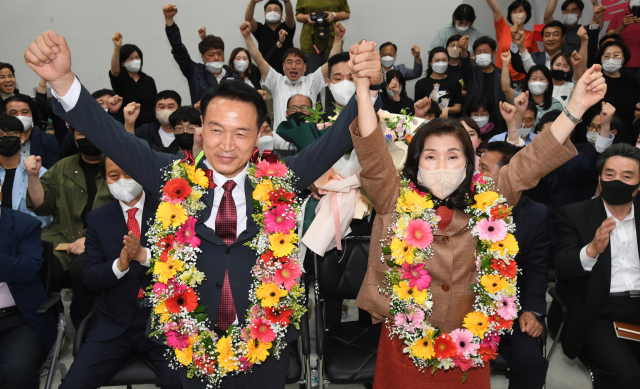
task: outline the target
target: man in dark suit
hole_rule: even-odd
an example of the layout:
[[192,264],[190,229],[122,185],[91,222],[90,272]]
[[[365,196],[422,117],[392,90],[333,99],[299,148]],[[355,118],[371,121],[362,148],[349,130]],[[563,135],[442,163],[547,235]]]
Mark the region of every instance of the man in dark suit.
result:
[[[41,223],[31,215],[0,206],[0,388],[17,388],[34,389],[39,387],[39,369],[54,343],[56,334],[55,320],[52,313],[40,315],[35,312],[47,300],[47,295],[39,277],[39,272],[43,263],[40,235]],[[0,193],[0,203],[2,198]]]
[[[523,274],[517,278],[520,291],[520,302],[522,309],[517,323],[514,323],[512,335],[503,335],[498,349],[505,358],[511,371],[509,382],[509,388],[534,388],[539,389],[544,386],[548,362],[543,355],[538,338],[543,330],[539,320],[546,312],[547,268],[549,261],[549,246],[550,238],[547,232],[547,207],[535,202],[523,195],[513,209],[513,218],[516,225],[515,237],[519,246],[519,252],[515,259]],[[487,150],[479,160],[479,170],[492,178],[497,177],[501,167],[507,164],[517,151],[515,146],[506,142],[492,142],[487,145]]]
[[[637,388],[640,381],[640,343],[618,338],[613,325],[614,321],[640,325],[640,267],[638,223],[640,219],[640,210],[634,202],[640,186],[640,150],[627,144],[614,144],[602,153],[598,161],[599,182],[602,193],[600,197],[560,208],[557,220],[557,244],[554,262],[557,275],[557,293],[568,306],[568,318],[561,332],[561,339],[564,353],[571,359],[580,356],[597,374],[595,388]],[[554,301],[549,312],[549,327],[556,330],[562,317],[558,304]]]
[[[203,116],[202,149],[205,157],[197,167],[211,170],[215,188],[210,190],[201,198],[207,207],[199,214],[195,230],[201,241],[198,265],[207,278],[198,287],[200,304],[205,307],[206,317],[222,331],[226,330],[225,323],[218,323],[217,316],[226,319],[236,317],[240,326],[245,327],[245,314],[249,305],[249,290],[252,283],[251,269],[255,264],[255,252],[244,244],[254,238],[259,229],[253,218],[252,186],[247,176],[247,167],[258,141],[259,129],[264,123],[267,111],[265,101],[255,89],[243,83],[225,83],[206,94],[201,101]],[[161,170],[185,154],[168,155],[153,151],[143,141],[128,133],[103,110],[80,84],[70,69],[70,52],[64,38],[48,30],[33,43],[25,53],[25,58],[34,71],[49,82],[56,94],[55,112],[73,126],[80,129],[119,166],[125,167],[133,179],[153,191],[158,191],[163,182]],[[325,172],[343,155],[353,147],[348,127],[357,116],[357,104],[354,96],[327,134],[295,156],[285,158],[284,162],[296,175],[295,189],[299,192],[308,187]],[[264,363],[254,366],[251,373],[224,377],[221,388],[283,388],[290,359],[286,348],[279,359],[268,357]],[[354,69],[363,77],[370,77],[372,85],[378,85],[382,80],[379,55],[371,41],[354,48]],[[206,384],[197,379],[188,379],[186,369],[181,368],[180,373],[183,386],[189,388],[203,388]],[[234,303],[221,307],[220,300],[224,293]],[[298,334],[289,329],[285,340],[290,343]],[[221,218],[226,228],[216,228]],[[235,212],[230,210],[229,204],[233,205]]]
[[150,284],[153,277],[147,273],[151,256],[146,236],[148,229],[147,221],[152,218],[159,203],[154,196],[146,194],[140,185],[132,179],[110,159],[103,156],[100,165],[100,172],[104,177],[115,199],[88,214],[83,274],[82,279],[86,286],[92,289],[104,289],[93,306],[91,323],[87,335],[87,342],[82,346],[60,388],[94,388],[102,386],[127,359],[137,353],[147,354],[156,372],[156,386],[164,388],[181,388],[179,374],[174,370],[170,369],[164,357],[167,347],[154,342],[144,335],[151,308],[144,291]]

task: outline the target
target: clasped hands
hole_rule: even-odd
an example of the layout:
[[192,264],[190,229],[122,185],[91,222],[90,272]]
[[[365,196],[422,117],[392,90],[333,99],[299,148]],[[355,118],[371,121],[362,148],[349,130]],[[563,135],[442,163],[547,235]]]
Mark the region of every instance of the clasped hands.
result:
[[376,43],[372,41],[367,41],[363,39],[360,43],[351,46],[349,53],[350,57],[349,65],[353,80],[356,86],[356,93],[370,93],[370,85],[378,85],[384,81],[380,59],[380,55],[376,49]]
[[130,267],[131,261],[135,261],[142,264],[147,262],[147,249],[142,247],[140,241],[133,232],[129,232],[128,235],[125,235],[123,241],[124,246],[121,251],[120,257],[118,259],[117,266],[120,271],[124,271]]

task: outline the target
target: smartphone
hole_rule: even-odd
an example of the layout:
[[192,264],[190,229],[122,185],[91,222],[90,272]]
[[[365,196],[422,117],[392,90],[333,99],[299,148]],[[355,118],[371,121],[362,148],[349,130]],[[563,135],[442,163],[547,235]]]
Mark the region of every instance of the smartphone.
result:
[[636,17],[640,17],[640,6],[635,6],[630,8],[631,13]]

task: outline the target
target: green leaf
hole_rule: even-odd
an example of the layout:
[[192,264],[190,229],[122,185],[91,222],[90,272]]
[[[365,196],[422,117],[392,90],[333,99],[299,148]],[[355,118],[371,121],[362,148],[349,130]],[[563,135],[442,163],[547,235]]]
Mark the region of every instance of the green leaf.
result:
[[388,255],[392,254],[392,250],[391,250],[390,246],[385,246],[387,247],[382,248],[382,253],[386,255]]
[[199,313],[204,312],[204,311],[206,307],[207,306],[199,305],[194,311],[194,312]]
[[386,260],[387,265],[390,267],[395,267],[396,265],[396,263],[394,261],[390,260]]
[[208,315],[204,313],[200,313],[195,315],[195,319],[199,322],[201,322],[205,320],[207,316]]

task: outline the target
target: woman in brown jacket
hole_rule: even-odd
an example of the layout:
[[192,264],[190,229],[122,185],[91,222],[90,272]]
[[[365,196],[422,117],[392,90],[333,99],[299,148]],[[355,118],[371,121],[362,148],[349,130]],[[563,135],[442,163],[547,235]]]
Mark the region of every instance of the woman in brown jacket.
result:
[[[356,85],[359,115],[350,128],[355,148],[362,166],[361,179],[362,186],[370,196],[377,214],[373,225],[368,270],[355,305],[371,313],[374,323],[394,318],[390,313],[390,298],[379,293],[379,286],[383,286],[387,265],[381,261],[382,254],[381,247],[390,244],[388,230],[395,222],[396,202],[400,192],[400,174],[407,178],[423,192],[430,191],[435,198],[442,199],[442,205],[435,211],[441,218],[433,240],[434,255],[428,261],[433,305],[432,314],[424,319],[445,333],[461,327],[465,315],[473,310],[475,294],[470,288],[477,276],[475,252],[477,240],[467,227],[470,217],[462,211],[467,208],[474,167],[474,156],[472,144],[466,130],[457,122],[445,119],[434,120],[418,129],[409,147],[406,164],[399,173],[395,169],[369,95],[370,81],[365,77],[358,77],[359,62],[365,60],[354,54],[350,64]],[[601,100],[606,92],[606,86],[599,65],[595,65],[580,79],[567,108],[573,120],[566,114],[562,114],[547,131],[543,132],[501,169],[495,185],[510,205],[515,205],[524,190],[534,187],[541,178],[577,154],[569,138],[578,120],[590,106]],[[374,388],[490,388],[489,367],[470,369],[463,385],[461,369],[437,370],[434,375],[428,370],[421,372],[403,350],[406,346],[397,338],[391,339],[385,324],[380,338]],[[431,176],[435,173],[442,177],[441,181],[426,188],[419,177]],[[512,126],[514,127],[514,109],[510,106]],[[361,45],[370,45],[374,42],[366,42]]]

